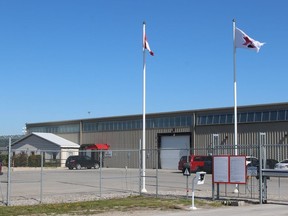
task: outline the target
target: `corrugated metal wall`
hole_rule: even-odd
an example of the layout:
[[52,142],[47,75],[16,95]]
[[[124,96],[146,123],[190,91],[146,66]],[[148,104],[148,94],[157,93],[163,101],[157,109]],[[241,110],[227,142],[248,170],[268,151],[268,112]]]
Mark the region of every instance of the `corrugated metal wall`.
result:
[[[207,125],[195,126],[195,138],[194,136],[192,127],[180,128],[176,128],[152,129],[146,130],[146,154],[147,168],[156,168],[158,163],[158,153],[153,149],[157,149],[161,143],[159,143],[159,137],[162,134],[177,133],[175,134],[186,133],[191,133],[191,147],[194,153],[198,155],[215,154],[215,146],[213,147],[213,134],[217,134],[219,141],[219,145],[216,151],[216,153],[223,154],[234,154],[234,124],[222,125]],[[281,147],[281,144],[288,144],[288,122],[269,122],[267,123],[238,123],[238,154],[258,156],[258,151],[256,147],[259,143],[259,136],[262,131],[266,134],[266,143],[270,145],[267,149],[267,158],[283,159],[283,157],[288,156],[288,151],[287,147]],[[127,163],[127,159],[129,159],[129,166],[139,167],[139,163],[138,154],[133,152],[139,148],[140,139],[142,138],[142,130],[133,130],[129,131],[120,131],[100,132],[82,133],[82,135],[75,133],[57,135],[77,143],[87,144],[106,143],[110,145],[112,150],[125,150],[125,153],[115,152],[117,155],[113,154],[113,159],[107,159],[106,166],[113,167],[123,167]],[[272,147],[274,146],[272,145],[280,147],[278,148]],[[131,149],[130,153],[126,151]],[[83,140],[79,140],[81,136]],[[192,143],[194,139],[196,143]]]
[[[281,144],[288,144],[288,126],[287,122],[271,122],[267,123],[262,123],[238,124],[238,154],[252,155],[257,156],[258,154],[257,146],[259,145],[260,141],[259,142],[260,133],[266,133],[267,154],[267,158],[279,158],[279,153],[281,159],[281,155],[287,155],[288,151],[285,146],[280,149],[275,147],[281,147]],[[223,151],[220,151],[221,154],[233,153],[234,133],[234,129],[233,125],[217,125],[209,126],[200,126],[196,127],[195,148],[195,154],[203,154],[207,153],[207,150],[211,149],[209,153],[212,152],[213,144],[213,134],[217,134],[219,137],[219,144]]]
[[[125,167],[128,163],[130,167],[137,168],[139,167],[139,160],[138,153],[134,151],[139,149],[140,141],[142,138],[142,130],[132,130],[130,131],[119,131],[84,133],[82,135],[82,144],[86,144],[105,143],[109,144],[112,151],[112,158],[105,158],[105,167]],[[157,152],[158,144],[158,136],[162,134],[168,134],[172,132],[172,127],[167,129],[152,129],[146,130],[146,163],[147,168],[156,168],[158,163],[158,150]],[[72,141],[75,142],[80,137],[73,134],[59,134],[60,136]],[[178,133],[185,133],[190,132],[190,128],[176,128],[173,132]]]
[[80,140],[80,136],[79,133],[68,133],[66,134],[64,133],[61,133],[57,134],[58,136],[63,137],[63,138],[71,141],[78,144],[81,144]]

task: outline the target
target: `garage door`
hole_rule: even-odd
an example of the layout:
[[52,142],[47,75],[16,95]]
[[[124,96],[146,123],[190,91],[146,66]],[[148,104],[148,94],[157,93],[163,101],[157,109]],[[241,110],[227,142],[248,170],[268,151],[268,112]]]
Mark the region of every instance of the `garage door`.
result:
[[186,135],[184,136],[162,136],[161,139],[161,147],[160,154],[161,168],[164,169],[178,169],[178,164],[179,160],[182,156],[187,155],[187,150],[184,150],[190,147],[190,136]]

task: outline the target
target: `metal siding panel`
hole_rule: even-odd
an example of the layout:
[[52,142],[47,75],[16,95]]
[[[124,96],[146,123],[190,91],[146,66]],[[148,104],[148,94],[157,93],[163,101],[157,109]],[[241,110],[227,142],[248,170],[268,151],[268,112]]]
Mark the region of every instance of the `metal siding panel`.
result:
[[58,134],[54,133],[57,135],[63,138],[79,144],[80,142],[79,133],[74,133],[62,134]]
[[[238,144],[252,145],[256,145],[258,142],[259,132],[267,132],[267,144],[288,144],[288,138],[284,135],[288,133],[288,122],[269,122],[267,123],[242,123],[238,124],[238,133],[239,137]],[[111,144],[111,148],[116,149],[139,149],[139,141],[142,137],[142,130],[132,130],[130,131],[119,131],[88,133],[87,132],[83,133],[83,144],[104,143]],[[196,126],[195,131],[195,143],[191,143],[195,149],[195,153],[199,154],[208,152],[203,150],[203,148],[210,148],[212,141],[212,133],[219,134],[220,143],[223,141],[223,145],[231,146],[234,142],[234,125],[230,124],[231,125],[210,125]],[[172,128],[160,128],[155,129],[150,129],[146,131],[146,147],[150,149],[157,148],[157,138],[158,134],[171,132]],[[79,137],[78,133],[73,134],[57,134],[71,141],[76,142]],[[153,168],[157,162],[157,154],[153,154],[151,160],[147,161],[147,167]],[[193,128],[189,127],[181,128],[175,127],[176,133],[187,132],[192,133]],[[245,149],[242,151],[251,154],[256,154],[255,149]],[[269,156],[274,157],[278,154],[276,150],[269,151]],[[287,154],[288,148],[283,149],[283,155]],[[133,163],[138,164],[138,160],[133,159]],[[224,143],[223,139],[227,136],[227,140]],[[232,152],[227,150],[227,152]]]

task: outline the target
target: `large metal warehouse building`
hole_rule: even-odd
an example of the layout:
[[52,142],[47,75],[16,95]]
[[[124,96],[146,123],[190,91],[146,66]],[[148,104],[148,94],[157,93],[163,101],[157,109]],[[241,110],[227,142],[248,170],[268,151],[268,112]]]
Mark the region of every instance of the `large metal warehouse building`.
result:
[[[220,154],[226,154],[234,151],[222,150],[234,144],[234,107],[205,109],[160,113],[146,114],[146,149],[157,149],[161,152],[154,155],[151,160],[146,161],[148,168],[176,168],[180,156],[185,154],[184,149],[189,149],[190,152],[196,154],[212,154],[214,147],[222,147]],[[136,115],[84,119],[52,122],[34,123],[26,123],[27,133],[42,132],[53,133],[64,138],[82,145],[101,143],[105,143],[109,144],[112,150],[135,150],[139,149],[139,144],[142,137],[142,114]],[[288,152],[287,148],[288,138],[288,103],[274,103],[269,104],[242,106],[238,106],[238,144],[246,147],[244,150],[239,149],[239,154],[253,155],[257,155],[257,150],[246,146],[254,146],[259,144],[260,134],[265,135],[265,143],[277,146],[282,145],[281,151],[272,148],[267,151],[267,157],[279,160],[288,158]],[[177,154],[166,151],[164,149],[178,149]],[[109,166],[116,166],[120,164],[120,159]],[[137,164],[137,158],[135,158],[135,164]]]

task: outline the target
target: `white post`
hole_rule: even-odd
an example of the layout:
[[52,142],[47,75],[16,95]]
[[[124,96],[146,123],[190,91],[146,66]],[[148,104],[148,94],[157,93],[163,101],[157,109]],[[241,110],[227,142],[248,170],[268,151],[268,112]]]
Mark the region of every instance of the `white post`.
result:
[[145,183],[146,169],[146,138],[145,140],[146,134],[146,71],[145,52],[145,22],[143,22],[143,40],[142,44],[143,48],[143,125],[142,144],[142,187],[141,192],[147,192]]
[[189,208],[192,210],[196,210],[197,209],[194,204],[194,187],[196,176],[195,176],[192,181],[192,197],[191,195],[192,201],[192,206]]
[[10,202],[11,188],[11,147],[12,141],[10,136],[9,138],[8,153],[8,165],[7,180],[7,206],[10,206]]
[[192,205],[191,209],[194,209],[192,210],[197,209],[194,204],[194,191],[192,191]]
[[233,19],[233,39],[234,43],[233,48],[233,60],[234,78],[234,139],[235,155],[238,155],[237,146],[238,145],[237,140],[237,107],[237,91],[236,74],[236,53],[235,36],[235,19]]
[[[237,122],[237,90],[236,73],[236,54],[235,29],[235,19],[233,19],[233,61],[234,79],[234,149],[234,154],[237,155],[238,155],[238,142]],[[239,192],[238,188],[238,184],[235,185],[234,193],[238,193]]]

